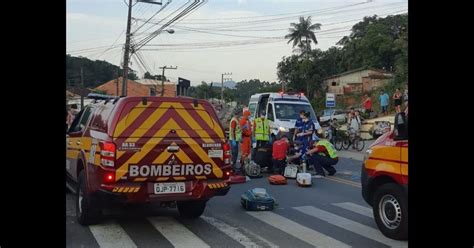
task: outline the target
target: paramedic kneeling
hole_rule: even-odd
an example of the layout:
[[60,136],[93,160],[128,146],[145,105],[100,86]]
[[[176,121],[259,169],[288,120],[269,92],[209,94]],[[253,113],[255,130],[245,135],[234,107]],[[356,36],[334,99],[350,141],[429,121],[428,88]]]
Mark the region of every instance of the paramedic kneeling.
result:
[[289,146],[289,141],[287,136],[283,136],[278,140],[274,142],[273,143],[272,148],[272,152],[273,172],[276,174],[283,174],[286,164],[286,159],[287,153]]
[[309,163],[315,167],[316,173],[315,178],[321,178],[325,176],[323,168],[328,171],[328,175],[331,176],[335,174],[336,170],[333,165],[338,164],[338,157],[335,149],[333,145],[329,141],[325,139],[324,134],[318,132],[318,137],[321,138],[317,143],[315,143],[313,148],[306,153],[309,157]]

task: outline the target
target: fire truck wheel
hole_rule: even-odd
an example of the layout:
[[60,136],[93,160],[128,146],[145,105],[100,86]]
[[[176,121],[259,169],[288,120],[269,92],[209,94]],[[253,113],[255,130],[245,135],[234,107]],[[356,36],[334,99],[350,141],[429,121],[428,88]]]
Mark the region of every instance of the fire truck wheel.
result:
[[408,237],[408,198],[399,185],[393,183],[389,183],[380,187],[375,193],[373,207],[374,218],[378,227],[384,235],[390,238],[398,240],[406,240]]
[[177,202],[177,207],[181,217],[188,218],[196,218],[202,215],[206,206],[206,200],[199,200],[195,201],[187,201]]
[[83,169],[79,174],[78,181],[78,185],[76,197],[76,214],[78,221],[81,225],[90,225],[98,223],[100,218],[101,213],[100,209],[95,208],[91,203],[88,192],[87,191],[85,177],[85,173]]

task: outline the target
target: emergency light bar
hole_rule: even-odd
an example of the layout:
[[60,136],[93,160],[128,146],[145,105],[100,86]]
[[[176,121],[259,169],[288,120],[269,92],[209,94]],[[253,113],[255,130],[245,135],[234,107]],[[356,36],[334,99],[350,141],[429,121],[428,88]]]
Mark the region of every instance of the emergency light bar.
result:
[[96,100],[112,100],[120,97],[116,96],[113,96],[101,94],[93,93],[89,93],[87,97],[88,98]]

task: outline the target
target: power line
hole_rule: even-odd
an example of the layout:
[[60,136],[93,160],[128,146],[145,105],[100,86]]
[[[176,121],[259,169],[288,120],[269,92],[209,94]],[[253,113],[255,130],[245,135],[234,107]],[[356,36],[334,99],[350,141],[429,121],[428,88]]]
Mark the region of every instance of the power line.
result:
[[154,14],[146,21],[131,33],[133,34],[137,32],[139,30],[150,21],[154,17],[158,14],[164,9],[171,3],[171,0],[168,0],[166,4],[163,6]]
[[160,28],[156,31],[150,35],[139,41],[138,44],[133,48],[137,50],[150,41],[155,37],[163,30],[168,26],[182,17],[200,7],[208,1],[206,0],[195,0],[193,3],[182,11],[172,19],[166,23]]
[[[190,22],[186,22],[186,24],[190,24],[194,25],[201,24],[210,25],[233,24],[233,25],[238,24],[254,23],[255,24],[283,21],[289,20],[300,17],[302,15],[301,14],[293,15],[285,17],[271,18],[260,20],[251,20],[251,17],[245,18],[241,18],[247,20],[241,21],[217,22],[218,19],[209,19],[209,22],[200,22],[192,21],[192,19],[186,19]],[[333,15],[339,13],[352,12],[362,10],[366,11],[372,9],[369,7],[360,8],[352,9],[345,9],[348,8],[353,7],[357,5],[366,4],[366,2],[363,3],[353,4],[343,7],[335,7],[331,8],[331,11],[323,10],[305,11],[307,16],[309,14],[312,16],[316,14],[325,13],[325,14],[317,16]],[[387,7],[387,6],[398,5],[401,3],[406,4],[406,2],[397,2],[388,4],[376,6],[372,6],[372,8]],[[140,22],[144,20],[138,19]],[[164,20],[159,20],[162,21]]]

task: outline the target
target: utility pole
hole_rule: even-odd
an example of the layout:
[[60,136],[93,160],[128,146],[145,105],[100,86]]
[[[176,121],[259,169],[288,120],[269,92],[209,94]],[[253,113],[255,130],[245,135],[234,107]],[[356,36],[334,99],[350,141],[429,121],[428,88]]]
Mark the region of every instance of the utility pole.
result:
[[116,96],[119,96],[119,69],[118,66],[116,72],[117,70],[116,88]]
[[83,68],[81,65],[81,88],[82,88],[81,92],[82,90],[81,95],[81,111],[84,107],[84,99],[83,92],[85,91],[83,78]]
[[164,96],[164,89],[165,91],[164,84],[164,78],[165,70],[168,69],[177,69],[177,65],[176,67],[172,67],[164,66],[165,67],[160,67],[158,68],[162,69],[162,83],[161,96]]
[[127,95],[127,89],[128,73],[129,69],[128,67],[129,63],[130,41],[131,18],[132,10],[132,0],[129,0],[128,7],[128,17],[127,21],[126,38],[124,53],[123,75],[122,93],[122,97]]
[[232,75],[232,73],[222,73],[224,74],[220,74],[222,75],[221,84],[221,102],[224,102],[224,96],[223,98],[224,92],[224,83],[223,85],[224,81],[224,75]]

